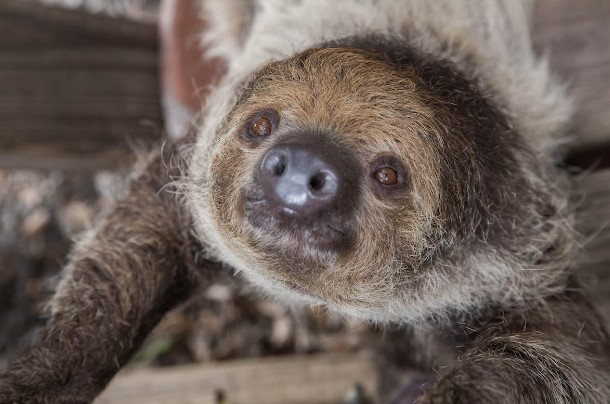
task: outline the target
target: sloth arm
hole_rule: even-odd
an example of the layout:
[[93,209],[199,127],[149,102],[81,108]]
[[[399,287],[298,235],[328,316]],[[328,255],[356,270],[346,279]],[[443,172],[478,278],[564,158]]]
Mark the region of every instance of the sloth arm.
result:
[[213,268],[214,264],[201,261],[200,244],[192,239],[190,221],[174,194],[163,188],[171,181],[166,163],[171,159],[173,147],[165,147],[163,155],[151,156],[145,170],[131,182],[127,195],[118,203],[98,227],[77,245],[63,271],[63,278],[51,303],[51,317],[36,342],[25,355],[18,359],[0,379],[0,403],[78,403],[91,402],[129,358],[167,310],[184,300],[201,280],[197,268]]
[[478,331],[467,338],[471,341],[451,369],[419,399],[417,403],[583,403],[606,403],[609,397],[610,369],[610,341],[601,318],[587,300],[578,292],[566,292],[561,296],[548,299],[545,304],[522,313],[506,314],[480,327]]

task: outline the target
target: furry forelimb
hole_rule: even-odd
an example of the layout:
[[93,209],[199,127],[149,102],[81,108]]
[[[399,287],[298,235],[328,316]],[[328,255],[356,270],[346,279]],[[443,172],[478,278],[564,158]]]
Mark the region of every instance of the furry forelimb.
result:
[[[198,261],[200,247],[190,241],[189,218],[181,208],[176,196],[162,189],[169,181],[167,168],[162,155],[152,156],[144,172],[133,181],[125,198],[119,202],[100,225],[84,240],[78,244],[66,267],[57,293],[51,304],[51,318],[35,344],[27,354],[19,359],[0,379],[0,403],[78,403],[91,402],[129,358],[166,311],[187,297],[198,279],[185,263]],[[165,158],[171,154],[170,148],[165,148]]]
[[533,308],[524,313],[502,315],[482,326],[480,331],[473,332],[467,339],[472,341],[451,369],[416,402],[420,403],[568,403],[606,403],[610,394],[607,378],[608,366],[607,356],[610,349],[609,340],[601,319],[584,297],[577,292],[567,292],[561,297],[552,298],[537,308]]

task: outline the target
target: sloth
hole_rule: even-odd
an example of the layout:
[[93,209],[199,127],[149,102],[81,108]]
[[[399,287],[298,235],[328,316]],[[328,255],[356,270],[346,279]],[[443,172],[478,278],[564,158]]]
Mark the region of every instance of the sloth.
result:
[[50,319],[35,344],[0,377],[0,402],[73,403],[92,401],[126,362],[166,311],[188,298],[214,271],[234,270],[259,287],[261,292],[287,302],[320,305],[342,314],[385,326],[398,326],[411,330],[397,342],[404,361],[432,375],[428,382],[406,386],[387,401],[429,403],[606,403],[610,395],[610,341],[605,325],[574,277],[575,242],[565,176],[555,167],[570,121],[571,104],[563,86],[553,79],[545,63],[532,50],[527,24],[530,5],[523,1],[395,0],[235,0],[203,2],[211,28],[205,39],[211,46],[210,53],[227,59],[227,73],[211,94],[192,134],[153,150],[134,173],[127,195],[74,248],[50,307]]

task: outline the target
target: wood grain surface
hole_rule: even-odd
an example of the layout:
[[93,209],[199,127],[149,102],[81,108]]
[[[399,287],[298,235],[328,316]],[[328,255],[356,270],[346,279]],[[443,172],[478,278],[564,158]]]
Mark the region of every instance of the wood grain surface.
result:
[[[107,390],[96,400],[95,404],[224,404],[251,404],[255,403],[274,404],[322,404],[339,403],[356,384],[360,385],[367,394],[372,395],[376,390],[376,376],[371,355],[367,352],[355,354],[325,354],[313,356],[276,358],[249,360],[238,360],[215,364],[184,366],[167,369],[146,369],[123,373],[116,377]],[[224,402],[218,401],[217,396],[221,391],[225,398]]]
[[152,24],[144,24],[74,11],[42,6],[27,0],[0,0],[0,123],[0,167],[84,169],[111,168],[131,160],[138,145],[149,145],[160,138],[162,125],[158,71],[157,27]]
[[537,0],[533,23],[535,46],[539,52],[547,56],[553,71],[569,85],[570,91],[575,99],[576,112],[573,131],[576,140],[574,147],[587,149],[601,145],[610,145],[610,23],[610,1],[603,0]]

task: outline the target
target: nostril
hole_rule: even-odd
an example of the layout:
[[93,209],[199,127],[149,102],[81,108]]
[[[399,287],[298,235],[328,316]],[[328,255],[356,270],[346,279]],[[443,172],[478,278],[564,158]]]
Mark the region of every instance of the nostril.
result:
[[263,162],[261,167],[269,176],[274,177],[281,177],[285,173],[287,166],[287,160],[286,156],[282,153],[269,153],[265,158]]
[[310,189],[315,192],[315,191],[319,191],[323,189],[325,185],[326,181],[326,174],[322,172],[312,176],[308,184]]
[[286,169],[286,160],[285,156],[281,155],[279,155],[274,163],[273,168],[273,174],[276,176],[282,176]]

